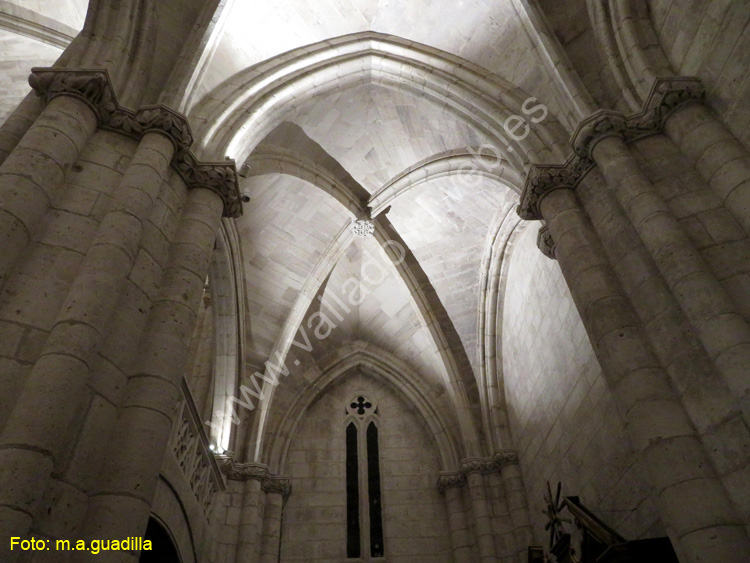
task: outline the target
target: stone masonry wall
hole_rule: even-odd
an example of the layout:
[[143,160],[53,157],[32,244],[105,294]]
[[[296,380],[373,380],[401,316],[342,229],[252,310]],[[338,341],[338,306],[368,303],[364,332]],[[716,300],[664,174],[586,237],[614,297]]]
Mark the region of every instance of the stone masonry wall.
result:
[[512,437],[518,450],[529,503],[529,512],[537,542],[546,545],[543,493],[548,480],[554,488],[559,480],[563,483],[563,495],[576,495],[606,523],[628,539],[663,535],[654,506],[648,498],[648,490],[640,478],[636,461],[623,422],[619,416],[557,262],[545,257],[536,247],[537,228],[532,224],[520,235],[510,262],[504,308],[502,352],[505,387]]
[[444,500],[436,488],[439,468],[438,455],[433,442],[409,407],[388,387],[363,375],[353,375],[336,385],[315,402],[305,414],[291,444],[284,473],[292,479],[293,491],[286,504],[283,523],[281,561],[340,561],[346,557],[345,436],[345,403],[360,392],[377,401],[380,415],[379,437],[385,554],[390,563],[427,563],[452,561],[449,528]]

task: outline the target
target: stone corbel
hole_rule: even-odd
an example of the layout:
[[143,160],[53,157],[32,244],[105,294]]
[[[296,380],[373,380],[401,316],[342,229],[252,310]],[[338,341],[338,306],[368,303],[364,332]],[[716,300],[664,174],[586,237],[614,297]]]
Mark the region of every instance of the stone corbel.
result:
[[258,463],[236,463],[230,456],[215,456],[218,464],[223,474],[230,480],[246,481],[251,479],[262,480],[269,472],[268,466]]
[[261,487],[264,492],[269,493],[276,493],[281,495],[285,501],[290,495],[292,491],[292,487],[290,479],[282,477],[268,476],[261,481]]
[[217,462],[222,472],[228,479],[233,480],[242,481],[255,480],[260,481],[262,490],[267,493],[276,493],[281,494],[284,499],[288,498],[292,491],[291,479],[284,477],[271,475],[268,466],[264,464],[252,462],[248,463],[236,463],[230,456],[217,456]]
[[544,255],[551,259],[556,259],[555,252],[555,244],[551,234],[545,224],[539,228],[537,240],[537,246]]
[[156,132],[166,136],[175,145],[171,165],[183,179],[189,189],[206,188],[218,194],[224,203],[224,217],[239,217],[242,213],[238,179],[234,162],[230,160],[218,163],[203,163],[198,161],[189,149],[194,139],[186,118],[180,114],[163,105],[146,106],[136,111],[120,106],[117,102],[107,71],[98,69],[88,70],[74,70],[47,68],[33,68],[28,82],[31,86],[47,103],[57,96],[72,96],[85,102],[97,116],[99,127],[140,140],[147,132]]

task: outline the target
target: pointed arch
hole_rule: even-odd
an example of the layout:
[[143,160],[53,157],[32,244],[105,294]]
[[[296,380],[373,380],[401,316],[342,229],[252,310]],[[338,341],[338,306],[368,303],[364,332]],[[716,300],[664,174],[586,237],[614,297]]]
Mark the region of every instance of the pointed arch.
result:
[[369,82],[413,92],[454,112],[486,134],[519,171],[528,162],[558,161],[564,159],[566,132],[553,116],[548,117],[543,126],[533,128],[523,139],[515,140],[505,132],[504,123],[511,115],[525,115],[523,103],[532,97],[510,83],[466,60],[436,49],[400,38],[367,31],[327,40],[277,56],[234,75],[208,94],[191,112],[190,119],[202,144],[198,151],[202,157],[209,155],[216,158],[230,157],[243,162],[263,138],[295,107],[315,96]]
[[286,457],[297,428],[309,407],[335,383],[356,369],[383,382],[416,409],[434,441],[438,451],[441,467],[445,471],[454,469],[461,458],[453,429],[446,415],[435,401],[432,394],[415,370],[394,356],[372,344],[361,341],[356,341],[336,351],[322,361],[315,369],[319,370],[316,378],[312,370],[303,377],[311,382],[289,407],[278,428],[273,429],[275,440],[264,443],[263,459],[269,459],[269,466],[282,474],[285,469]]

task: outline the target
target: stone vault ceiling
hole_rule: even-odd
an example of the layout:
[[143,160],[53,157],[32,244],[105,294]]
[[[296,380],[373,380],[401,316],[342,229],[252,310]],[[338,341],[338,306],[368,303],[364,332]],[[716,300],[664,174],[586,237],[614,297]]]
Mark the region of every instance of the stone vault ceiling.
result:
[[318,0],[294,0],[283,2],[251,2],[244,0],[227,1],[222,39],[200,89],[207,91],[235,72],[284,52],[331,38],[363,31],[373,31],[428,45],[459,56],[502,75],[512,77],[517,84],[525,81],[523,77],[535,75],[535,81],[543,78],[538,64],[528,64],[526,53],[532,49],[530,40],[516,14],[512,0]]
[[[307,150],[322,168],[339,168],[339,175],[349,174],[366,198],[418,163],[447,151],[477,147],[488,141],[479,131],[438,105],[420,98],[413,93],[366,82],[355,87],[312,98],[285,116],[288,121],[259,145],[256,152],[264,152],[267,145],[281,146],[297,154]],[[242,189],[251,197],[238,224],[243,247],[250,319],[250,353],[258,364],[276,353],[280,336],[291,324],[312,332],[308,314],[304,320],[295,307],[323,258],[340,250],[338,240],[354,218],[340,203],[317,187],[290,174],[268,171],[245,178]],[[387,218],[416,259],[446,310],[475,375],[478,371],[477,337],[480,272],[485,244],[498,209],[510,210],[517,196],[513,190],[493,179],[466,175],[431,178],[394,198]],[[351,292],[347,283],[354,278],[370,294],[339,321],[329,312],[337,327],[333,334],[316,345],[314,355],[318,358],[354,340],[368,341],[410,363],[432,386],[443,386],[447,377],[436,344],[416,311],[411,293],[394,268],[388,267],[388,280],[377,284],[368,283],[362,270],[363,254],[382,257],[382,251],[373,238],[350,238],[344,251],[322,280],[313,280],[322,288],[316,297],[332,303],[331,292],[342,299]],[[319,310],[319,302],[313,299],[309,310]],[[250,157],[250,169],[257,165]]]
[[[451,107],[444,95],[427,99],[411,78],[381,80],[374,68],[380,61],[372,57],[361,62],[361,77],[314,96],[285,104],[280,125],[259,144],[248,146],[250,172],[245,171],[241,189],[251,198],[236,225],[240,241],[246,310],[245,356],[250,372],[278,353],[300,359],[301,368],[352,342],[365,342],[408,363],[438,395],[444,394],[457,370],[474,382],[481,372],[478,334],[482,272],[488,242],[498,228],[498,213],[512,213],[519,187],[473,174],[429,176],[425,162],[440,160],[444,154],[464,153],[491,141],[486,131]],[[392,0],[297,0],[283,3],[227,1],[197,70],[193,93],[186,97],[188,114],[212,97],[212,90],[241,72],[294,49],[357,32],[373,32],[392,35],[423,52],[422,44],[477,66],[478,72],[519,90],[535,91],[547,81],[532,44],[515,11],[514,1]],[[386,279],[372,287],[364,286],[366,256],[386,257],[377,238],[353,238],[349,228],[359,205],[364,209],[372,195],[379,196],[377,214],[389,206],[386,222],[413,262],[400,270],[389,265]],[[369,295],[349,311],[331,334],[305,359],[288,342],[303,327],[332,295],[341,297],[351,291],[350,279]],[[82,2],[36,3],[31,8],[75,30],[82,25]],[[353,202],[345,207],[322,188],[321,174],[343,183]],[[407,172],[411,172],[404,190],[389,200],[381,191]],[[51,47],[39,47],[39,63],[16,62],[19,69],[53,61],[57,52]],[[280,155],[274,165],[260,171],[252,157],[265,151]],[[312,177],[299,174],[299,157],[316,170]],[[547,96],[551,114],[557,105],[554,93]],[[16,99],[26,90],[18,85]]]

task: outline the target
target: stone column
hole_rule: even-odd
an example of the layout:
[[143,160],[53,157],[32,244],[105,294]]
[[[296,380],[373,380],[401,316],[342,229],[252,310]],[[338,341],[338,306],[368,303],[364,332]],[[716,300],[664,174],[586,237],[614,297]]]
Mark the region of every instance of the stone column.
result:
[[41,98],[36,92],[32,91],[25,97],[12,113],[0,127],[0,166],[4,162],[8,155],[10,155],[23,137],[39,116],[44,108]]
[[750,442],[750,432],[745,424],[737,401],[715,368],[667,285],[615,197],[608,188],[600,172],[595,168],[577,185],[576,192],[605,250],[619,280],[642,325],[656,356],[668,374],[674,387],[729,495],[747,522],[750,511],[750,501],[745,493],[750,460],[742,445]]
[[[163,274],[161,294],[152,307],[146,332],[142,341],[140,367],[128,381],[105,463],[101,487],[91,498],[87,522],[81,535],[86,538],[139,536],[143,533],[149,516],[151,501],[171,429],[190,337],[194,329],[195,315],[202,293],[224,204],[219,194],[212,190],[196,188],[190,191],[177,235],[171,249],[169,263]],[[133,561],[133,554],[120,554],[117,560]]]
[[471,563],[471,548],[465,511],[461,496],[461,488],[466,484],[466,479],[463,473],[442,473],[438,482],[438,489],[445,497],[446,506],[455,563]]
[[591,153],[616,197],[689,321],[697,330],[698,337],[742,407],[746,422],[750,425],[750,381],[747,370],[750,365],[750,328],[722,286],[711,272],[703,257],[695,247],[643,172],[620,136],[610,135],[593,141],[590,148]]
[[687,157],[712,189],[719,195],[726,208],[744,228],[745,232],[750,234],[750,153],[712,113],[703,103],[692,103],[681,106],[667,117],[664,127],[664,131]]
[[525,219],[544,218],[555,244],[555,254],[592,343],[620,412],[626,422],[634,448],[645,460],[651,483],[658,495],[657,506],[681,560],[707,563],[737,560],[750,557],[750,542],[696,435],[694,430],[657,359],[650,348],[628,299],[623,293],[597,236],[571,188],[594,163],[582,157],[575,165],[536,170],[529,178],[519,212]]
[[259,560],[263,528],[263,516],[265,509],[265,496],[261,489],[261,482],[257,480],[249,480],[245,485],[245,496],[242,511],[240,528],[235,561],[239,563],[254,563]]
[[267,477],[261,483],[261,487],[265,494],[265,504],[262,541],[259,563],[277,563],[279,560],[283,511],[284,502],[291,492],[291,485],[288,479],[275,477]]
[[495,543],[495,549],[498,559],[502,561],[511,556],[515,558],[516,549],[515,540],[513,536],[511,523],[506,500],[502,478],[500,471],[493,471],[486,475],[485,479],[490,495],[490,501],[492,508],[492,526]]
[[[48,462],[53,463],[71,443],[75,434],[73,421],[87,397],[86,389],[95,350],[107,328],[107,323],[136,257],[144,223],[161,187],[174,149],[171,141],[159,133],[148,133],[143,139],[122,181],[113,194],[114,204],[102,221],[78,275],[74,282],[42,352],[28,378],[24,389],[3,433],[2,444],[25,444],[23,456],[28,457],[33,446],[37,451],[38,463],[30,470],[9,474],[4,486],[29,500],[42,498],[50,474]],[[0,455],[9,462],[14,448],[5,448]],[[40,412],[42,416],[29,417],[29,412]]]
[[513,534],[518,556],[522,558],[526,554],[528,547],[533,544],[533,532],[530,524],[527,501],[517,454],[514,452],[512,456],[506,463],[502,464],[501,472],[509,514],[511,519]]
[[[75,164],[84,145],[94,132],[103,112],[107,111],[113,95],[105,74],[97,72],[55,71],[39,71],[29,79],[33,87],[48,103],[0,165],[0,249],[0,288],[7,278],[9,272],[35,233],[38,226],[65,181],[66,171]],[[9,137],[3,139],[5,151],[11,147],[15,136],[26,128],[36,109],[26,107],[32,101],[25,101],[17,111],[16,133],[12,134],[4,128]],[[25,112],[29,112],[25,118],[20,116]]]
[[270,476],[266,465],[258,463],[236,463],[230,458],[220,458],[219,462],[222,472],[226,474],[228,479],[244,481],[244,491],[238,535],[236,542],[235,559],[236,563],[254,563],[259,561],[263,539],[266,493],[262,483],[266,482],[266,488],[270,490],[274,484],[281,492],[282,496],[291,494],[291,484],[288,479],[281,479]]
[[483,563],[492,563],[497,561],[497,555],[495,551],[494,537],[492,525],[492,516],[485,488],[484,478],[480,464],[483,460],[473,460],[469,459],[462,463],[462,471],[466,476],[475,524],[475,537],[477,542],[480,559]]

